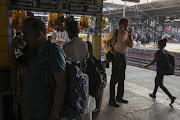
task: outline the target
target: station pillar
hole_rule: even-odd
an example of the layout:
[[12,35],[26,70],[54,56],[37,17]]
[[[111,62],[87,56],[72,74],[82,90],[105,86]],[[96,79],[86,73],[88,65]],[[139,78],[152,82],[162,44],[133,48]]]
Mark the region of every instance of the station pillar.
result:
[[158,40],[162,38],[162,34],[164,29],[164,24],[166,17],[159,17],[159,19],[157,27],[157,32],[158,30],[157,34]]
[[[94,50],[94,54],[97,59],[100,60],[101,60],[101,40],[102,36],[101,38],[102,34],[102,10],[101,8],[101,13],[97,13],[96,18],[97,20],[96,21],[95,36],[94,45],[93,43],[94,47],[93,45]],[[98,0],[97,3],[97,5],[102,5],[103,3],[103,1],[102,0]]]
[[0,0],[0,70],[5,68],[8,67],[8,53],[9,39],[8,24],[9,19],[8,18],[8,1],[6,0]]

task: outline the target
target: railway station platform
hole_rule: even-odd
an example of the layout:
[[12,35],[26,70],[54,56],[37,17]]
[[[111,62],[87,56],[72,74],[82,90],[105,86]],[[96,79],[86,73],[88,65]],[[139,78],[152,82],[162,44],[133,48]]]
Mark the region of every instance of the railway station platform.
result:
[[[109,100],[109,87],[111,75],[111,62],[109,66],[106,70],[108,80],[106,88],[104,90],[104,94],[102,100],[101,110],[98,114],[94,114],[93,119],[94,120],[180,120],[180,76],[171,75],[169,76],[165,76],[164,79],[164,84],[171,94],[177,98],[171,107],[170,104],[169,106],[170,100],[166,94],[159,87],[157,92],[156,99],[153,99],[149,97],[149,93],[152,93],[154,88],[154,81],[156,74],[157,73],[153,70],[145,69],[142,67],[144,66],[138,67],[127,65],[126,72],[125,88],[124,99],[129,100],[128,104],[126,104],[120,103],[120,107],[118,108],[113,107],[108,104]],[[134,44],[133,48],[137,49],[148,50],[157,50],[157,44],[152,42],[148,44],[141,44],[140,47],[136,46],[136,42],[134,40]],[[180,53],[180,43],[168,42],[166,47],[167,51]]]
[[124,99],[129,100],[128,104],[126,104],[120,103],[120,107],[118,108],[113,107],[109,105],[108,106],[109,96],[109,85],[111,73],[111,64],[109,69],[106,69],[108,81],[106,88],[104,90],[104,94],[102,100],[101,110],[98,114],[94,114],[93,116],[93,120],[180,120],[180,77],[174,75],[166,76],[164,78],[164,84],[170,92],[170,93],[178,98],[175,101],[172,106],[169,105],[170,101],[170,100],[166,94],[159,88],[157,93],[156,95],[156,99],[152,99],[147,95],[152,92],[154,88],[154,80],[156,73],[155,71],[149,70],[142,68],[127,65],[126,72],[125,88]]

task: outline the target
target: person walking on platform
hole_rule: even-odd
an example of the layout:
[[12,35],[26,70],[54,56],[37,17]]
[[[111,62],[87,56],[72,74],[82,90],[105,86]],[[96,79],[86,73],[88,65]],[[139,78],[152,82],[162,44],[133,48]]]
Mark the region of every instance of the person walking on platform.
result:
[[158,49],[160,50],[156,51],[156,52],[154,56],[154,59],[148,64],[143,67],[146,68],[151,65],[155,63],[156,62],[157,62],[156,66],[157,68],[156,70],[157,74],[155,78],[155,84],[153,93],[152,93],[148,95],[152,98],[156,98],[156,93],[158,89],[159,86],[166,94],[167,94],[171,101],[170,105],[173,104],[176,98],[177,97],[172,96],[171,94],[163,84],[163,80],[164,74],[161,70],[159,65],[163,58],[163,54],[165,54],[169,52],[163,48],[166,46],[166,42],[168,41],[168,38],[162,38],[164,39],[160,39],[158,42]]
[[[114,56],[113,60],[112,61],[112,72],[110,84],[110,94],[109,105],[116,107],[120,107],[119,103],[128,103],[128,101],[123,99],[124,91],[125,69],[126,71],[126,56],[125,58],[126,51],[128,47],[132,48],[133,47],[133,43],[132,36],[131,37],[132,30],[130,27],[128,31],[127,31],[129,20],[126,18],[121,18],[119,22],[119,29],[115,29],[113,30],[108,34],[104,37],[102,39],[102,45],[106,53],[107,53],[110,51]],[[118,83],[117,95],[115,99],[115,85]],[[114,47],[112,50],[111,44],[110,46],[109,42],[114,43]],[[116,38],[116,42],[114,42],[115,40]],[[117,31],[117,35],[116,33]]]
[[[63,49],[65,53],[67,58],[71,58],[69,59],[73,62],[80,62],[80,68],[84,69],[83,68],[85,67],[86,59],[88,55],[88,44],[80,38],[78,37],[79,31],[77,20],[76,22],[73,17],[71,17],[65,22],[65,26],[66,25],[69,38],[71,41],[63,45]],[[92,112],[96,107],[96,103],[95,98],[90,95],[89,94],[89,98],[87,107],[85,111],[77,120],[92,120]]]
[[138,34],[136,40],[137,44],[135,45],[140,47],[141,36]]

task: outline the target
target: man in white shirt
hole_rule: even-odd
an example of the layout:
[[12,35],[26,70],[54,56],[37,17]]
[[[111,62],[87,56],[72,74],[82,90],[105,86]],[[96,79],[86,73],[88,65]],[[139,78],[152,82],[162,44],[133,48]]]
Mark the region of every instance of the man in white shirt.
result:
[[[75,22],[73,18],[69,18],[69,19],[66,23],[67,30],[69,38],[71,41],[67,43],[63,46],[64,53],[65,53],[67,58],[70,58],[72,62],[80,62],[80,68],[82,68],[82,70],[85,66],[86,59],[88,55],[88,47],[87,43],[80,38],[78,37],[79,31],[78,24],[76,20]],[[90,95],[89,94],[89,98],[87,107],[85,111],[86,112],[82,114],[79,119],[84,120],[92,120],[92,112],[95,108],[96,107],[96,103],[95,98]]]
[[[119,103],[128,103],[128,101],[123,99],[124,91],[125,70],[126,68],[126,59],[125,55],[128,48],[128,47],[132,48],[133,44],[132,38],[131,37],[132,29],[128,28],[130,29],[127,31],[128,25],[129,20],[126,18],[121,18],[119,22],[119,27],[117,37],[117,40],[116,38],[116,31],[115,29],[113,30],[108,34],[104,37],[102,39],[102,45],[106,53],[110,52],[109,51],[113,54],[114,54],[114,57],[112,61],[112,72],[110,84],[110,94],[109,105],[111,105],[115,107],[119,107]],[[117,95],[115,98],[115,86],[118,82],[118,86]],[[109,41],[112,44],[116,43],[115,44],[113,48],[109,45]],[[118,42],[115,42],[115,38],[117,41]]]

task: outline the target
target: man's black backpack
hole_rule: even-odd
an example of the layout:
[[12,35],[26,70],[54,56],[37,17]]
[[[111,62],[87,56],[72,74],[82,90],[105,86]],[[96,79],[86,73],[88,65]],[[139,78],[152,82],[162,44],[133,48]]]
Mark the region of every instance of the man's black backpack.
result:
[[100,94],[101,88],[102,90],[105,86],[107,81],[106,73],[105,72],[105,68],[104,68],[102,63],[101,61],[96,59],[92,54],[92,46],[90,42],[87,42],[88,46],[89,53],[89,57],[88,58],[85,65],[84,72],[88,75],[89,79],[89,94],[94,97],[98,97]]
[[163,55],[161,61],[159,63],[160,71],[165,75],[173,75],[174,74],[175,64],[175,59],[173,55],[172,57],[172,55],[168,53],[164,53],[161,51]]

